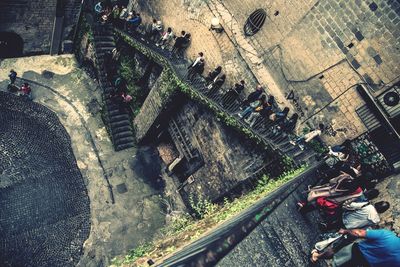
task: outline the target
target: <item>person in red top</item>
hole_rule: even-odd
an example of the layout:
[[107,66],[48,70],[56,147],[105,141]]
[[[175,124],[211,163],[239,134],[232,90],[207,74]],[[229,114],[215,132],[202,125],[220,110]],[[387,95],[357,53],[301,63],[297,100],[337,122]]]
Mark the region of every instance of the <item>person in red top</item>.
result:
[[34,99],[32,97],[32,95],[31,88],[28,83],[25,82],[21,87],[19,91],[19,95],[22,96],[26,97],[30,100]]

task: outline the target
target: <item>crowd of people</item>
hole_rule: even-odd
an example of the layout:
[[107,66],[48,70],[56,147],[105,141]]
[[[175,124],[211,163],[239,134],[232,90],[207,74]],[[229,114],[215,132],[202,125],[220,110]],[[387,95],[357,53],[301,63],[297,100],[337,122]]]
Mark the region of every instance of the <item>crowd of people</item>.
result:
[[15,85],[15,84],[17,77],[17,73],[15,70],[11,69],[8,76],[10,80],[10,82],[8,86],[8,91],[13,93],[17,94],[17,95],[27,99],[28,100],[33,100],[32,90],[29,84],[30,83],[25,82],[19,87]]
[[357,155],[353,153],[349,142],[345,142],[342,146],[330,147],[326,160],[325,165],[318,174],[322,179],[320,185],[308,188],[306,197],[297,203],[298,211],[303,214],[317,209],[321,216],[320,227],[325,233],[320,236],[320,241],[316,243],[311,253],[311,261],[316,262],[322,259],[333,259],[333,266],[360,266],[367,267],[400,266],[400,239],[394,232],[384,229],[380,229],[378,225],[381,220],[379,215],[389,209],[390,203],[383,201],[376,201],[373,205],[371,200],[378,198],[380,193],[375,187],[377,181],[367,167],[359,163]]

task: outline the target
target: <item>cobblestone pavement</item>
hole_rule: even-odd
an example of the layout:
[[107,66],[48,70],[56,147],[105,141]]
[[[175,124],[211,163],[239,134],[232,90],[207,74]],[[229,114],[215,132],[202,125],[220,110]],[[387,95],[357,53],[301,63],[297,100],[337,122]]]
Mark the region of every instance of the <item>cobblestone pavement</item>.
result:
[[[107,266],[115,255],[125,254],[129,250],[146,241],[150,240],[165,223],[165,216],[160,204],[162,200],[161,193],[162,186],[159,182],[159,158],[153,147],[138,147],[115,153],[101,118],[101,96],[96,84],[81,70],[76,68],[76,63],[72,54],[57,57],[43,56],[3,60],[0,64],[0,90],[4,90],[8,82],[6,79],[9,69],[14,68],[19,76],[39,83],[31,85],[33,91],[34,101],[43,105],[55,112],[71,138],[71,146],[87,189],[90,202],[90,234],[83,246],[83,254],[76,266]],[[54,235],[54,240],[45,245],[45,249],[50,249],[55,242],[60,242],[64,237],[60,235]],[[116,204],[112,203],[105,176],[109,179]],[[44,76],[44,70],[50,71]],[[29,247],[29,243],[23,244]]]
[[75,266],[80,258],[83,242],[88,238],[90,229],[90,217],[89,200],[85,185],[72,152],[68,135],[55,114],[42,106],[13,95],[0,92],[0,205],[1,209],[0,218],[0,227],[2,234],[0,245],[0,266]]

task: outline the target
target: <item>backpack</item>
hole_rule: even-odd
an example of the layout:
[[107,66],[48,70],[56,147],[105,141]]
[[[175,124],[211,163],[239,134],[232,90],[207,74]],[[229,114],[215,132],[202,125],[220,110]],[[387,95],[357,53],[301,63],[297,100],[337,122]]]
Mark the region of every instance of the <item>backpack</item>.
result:
[[327,215],[331,216],[335,215],[339,206],[338,204],[324,197],[320,197],[316,200],[318,207],[320,207]]

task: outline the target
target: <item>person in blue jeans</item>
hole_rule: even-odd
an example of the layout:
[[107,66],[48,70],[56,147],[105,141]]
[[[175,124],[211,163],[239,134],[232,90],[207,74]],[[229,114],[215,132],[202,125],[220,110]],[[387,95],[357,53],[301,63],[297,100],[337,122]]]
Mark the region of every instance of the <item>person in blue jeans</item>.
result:
[[[346,262],[346,266],[380,267],[400,267],[400,239],[394,232],[384,229],[379,229],[375,230],[371,229],[363,230],[365,229],[354,229],[350,230],[342,229],[337,233],[344,235],[349,235],[358,238],[362,238],[363,240],[359,242],[355,242],[351,245],[351,258],[350,262]],[[315,262],[319,259],[328,259],[333,257],[335,253],[339,253],[340,250],[335,252],[334,249],[329,249],[322,253],[314,252],[312,256],[312,261]]]
[[266,100],[266,95],[263,95],[260,97],[261,98],[250,103],[248,107],[243,110],[242,112],[238,113],[238,116],[241,118],[245,118],[253,112],[258,108],[264,104]]

